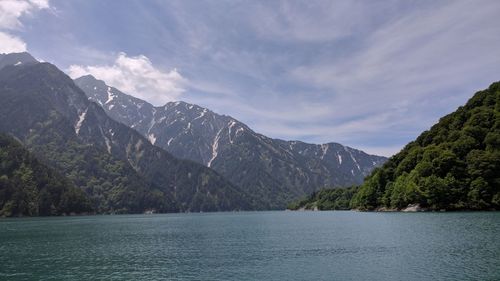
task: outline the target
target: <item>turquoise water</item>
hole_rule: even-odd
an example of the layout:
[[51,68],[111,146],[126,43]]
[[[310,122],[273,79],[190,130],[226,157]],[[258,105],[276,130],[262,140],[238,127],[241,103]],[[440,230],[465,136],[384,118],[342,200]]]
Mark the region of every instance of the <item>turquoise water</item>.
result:
[[0,280],[500,280],[500,212],[470,213],[375,213],[341,212],[243,212],[230,213],[69,217],[0,219]]

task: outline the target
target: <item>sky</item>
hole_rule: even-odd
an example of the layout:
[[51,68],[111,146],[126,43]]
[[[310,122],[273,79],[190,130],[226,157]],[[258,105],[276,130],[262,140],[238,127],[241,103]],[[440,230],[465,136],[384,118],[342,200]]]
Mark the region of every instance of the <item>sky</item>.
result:
[[500,1],[423,0],[379,1],[294,1],[184,0],[180,1],[44,0],[0,0],[0,53],[28,51],[38,59],[53,63],[72,77],[91,74],[126,93],[137,96],[159,107],[169,101],[184,100],[236,118],[258,132],[270,137],[316,143],[337,142],[374,154],[390,156],[446,115],[464,103],[477,91],[500,79]]

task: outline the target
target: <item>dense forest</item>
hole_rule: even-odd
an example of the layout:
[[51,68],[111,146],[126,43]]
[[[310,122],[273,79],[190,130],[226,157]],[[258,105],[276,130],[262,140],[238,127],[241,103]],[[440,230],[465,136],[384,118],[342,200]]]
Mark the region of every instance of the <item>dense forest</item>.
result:
[[75,187],[72,183],[54,171],[38,161],[33,155],[14,139],[4,134],[0,134],[0,216],[24,216],[47,215],[56,215],[88,212],[92,211],[89,200],[85,193],[80,189]]
[[307,208],[330,209],[342,208],[346,206],[346,201],[351,195],[350,208],[362,210],[389,209],[401,210],[412,204],[417,204],[424,209],[433,210],[481,210],[500,209],[500,82],[492,84],[488,89],[476,93],[466,104],[454,112],[444,117],[429,130],[424,132],[414,141],[410,143],[401,151],[389,159],[382,167],[375,169],[355,193],[351,193],[352,189],[342,191],[328,190],[318,192],[301,201],[290,204],[289,209]]

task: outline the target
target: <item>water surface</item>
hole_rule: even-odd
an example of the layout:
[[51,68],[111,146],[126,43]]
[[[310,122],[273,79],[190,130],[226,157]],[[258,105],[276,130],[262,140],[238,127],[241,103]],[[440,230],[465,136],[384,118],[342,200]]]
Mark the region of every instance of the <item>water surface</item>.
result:
[[500,212],[468,213],[372,213],[350,212],[243,212],[234,213],[179,214],[0,219],[0,280],[500,280]]

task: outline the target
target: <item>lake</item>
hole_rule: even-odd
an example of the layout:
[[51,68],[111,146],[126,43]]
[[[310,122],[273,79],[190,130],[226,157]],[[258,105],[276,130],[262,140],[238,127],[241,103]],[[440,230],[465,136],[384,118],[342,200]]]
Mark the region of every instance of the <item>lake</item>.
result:
[[102,216],[0,219],[0,280],[500,280],[500,212],[412,213],[370,213],[341,211],[333,212],[277,212],[262,212]]

